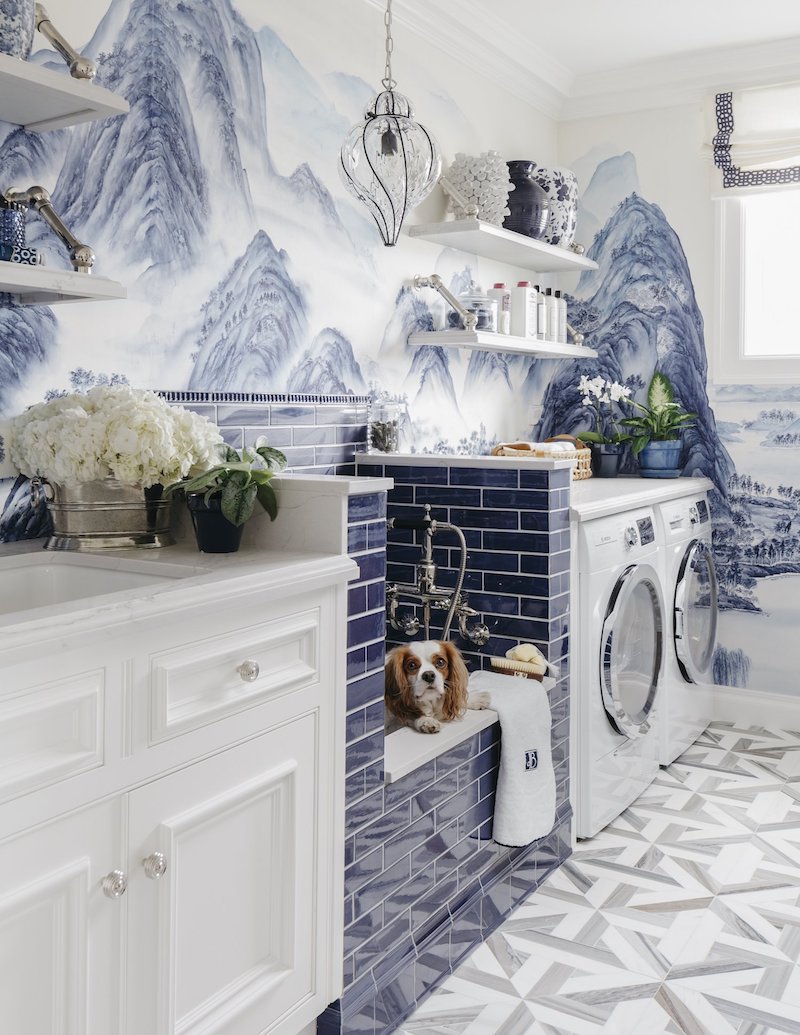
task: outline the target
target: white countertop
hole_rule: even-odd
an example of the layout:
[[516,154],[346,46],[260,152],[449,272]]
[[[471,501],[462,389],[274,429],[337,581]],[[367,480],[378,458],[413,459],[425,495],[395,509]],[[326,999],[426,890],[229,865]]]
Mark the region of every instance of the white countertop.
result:
[[570,497],[570,516],[573,521],[583,521],[610,515],[623,511],[667,501],[696,493],[700,494],[714,488],[713,482],[703,477],[684,477],[667,479],[623,478],[594,478],[572,483]]
[[523,469],[544,470],[560,470],[574,467],[574,460],[557,460],[541,457],[524,458],[519,456],[467,455],[421,454],[375,453],[358,453],[355,458],[356,466],[367,465],[380,465],[385,467],[400,466],[443,467],[494,468],[510,467]]

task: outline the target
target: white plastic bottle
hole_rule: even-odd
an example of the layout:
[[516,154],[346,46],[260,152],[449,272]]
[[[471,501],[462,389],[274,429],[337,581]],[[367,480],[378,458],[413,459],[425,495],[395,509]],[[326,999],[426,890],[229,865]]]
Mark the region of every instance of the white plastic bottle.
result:
[[558,332],[558,315],[557,300],[553,294],[552,289],[548,287],[545,292],[545,303],[547,314],[547,325],[546,340],[551,341],[556,341]]
[[557,322],[557,331],[556,340],[562,343],[567,343],[567,305],[560,290],[555,290],[554,295],[556,300]]
[[497,301],[498,305],[497,324],[497,329],[498,333],[507,335],[511,333],[511,302],[512,296],[511,289],[504,283],[495,283],[492,289],[487,292],[488,297]]
[[535,290],[528,281],[520,281],[511,293],[511,334],[518,337],[533,338],[537,337],[537,299]]
[[548,336],[547,332],[548,328],[547,319],[547,308],[545,302],[545,296],[538,285],[534,286],[537,296],[537,334],[536,336],[538,340],[545,340]]

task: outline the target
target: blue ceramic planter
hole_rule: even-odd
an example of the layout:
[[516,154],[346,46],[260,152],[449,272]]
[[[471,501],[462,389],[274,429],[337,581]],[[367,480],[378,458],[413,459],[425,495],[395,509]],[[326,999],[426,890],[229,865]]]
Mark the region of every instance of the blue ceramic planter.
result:
[[640,476],[648,478],[675,478],[681,475],[680,457],[682,445],[679,439],[675,441],[650,441],[641,451],[638,458],[640,471]]

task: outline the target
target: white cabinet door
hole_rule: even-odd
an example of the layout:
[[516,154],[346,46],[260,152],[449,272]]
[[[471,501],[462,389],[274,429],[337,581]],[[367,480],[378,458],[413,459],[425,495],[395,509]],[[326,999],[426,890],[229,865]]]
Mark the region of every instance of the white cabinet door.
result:
[[119,801],[95,806],[0,844],[0,1030],[11,1035],[104,1035],[118,1031],[120,1012],[121,931],[125,898],[109,899],[102,891],[101,880],[108,872],[122,868]]
[[[317,753],[320,734],[316,713],[310,713],[245,743],[140,788],[130,795],[130,940],[128,960],[128,1035],[249,1035],[296,1032],[324,1009],[325,953],[315,948],[315,927],[318,850],[315,832],[318,826]],[[148,877],[143,862],[157,852],[165,857],[166,869],[161,877]]]

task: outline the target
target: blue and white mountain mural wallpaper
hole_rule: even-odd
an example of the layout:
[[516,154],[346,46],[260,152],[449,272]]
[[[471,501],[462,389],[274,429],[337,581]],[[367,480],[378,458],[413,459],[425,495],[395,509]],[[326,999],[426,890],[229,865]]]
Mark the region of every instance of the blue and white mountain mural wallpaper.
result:
[[[100,82],[129,100],[129,115],[55,132],[34,135],[0,122],[0,186],[44,184],[66,223],[99,254],[97,272],[127,285],[128,301],[48,308],[0,306],[0,419],[47,395],[91,379],[125,378],[135,385],[174,390],[362,394],[371,381],[409,396],[412,448],[481,453],[499,438],[543,437],[584,427],[577,384],[581,372],[644,387],[656,365],[671,377],[685,406],[701,416],[686,438],[685,473],[708,475],[716,484],[715,541],[724,607],[716,676],[722,682],[791,694],[800,658],[790,659],[800,565],[800,466],[791,463],[800,445],[800,389],[722,388],[709,400],[703,323],[682,245],[656,200],[641,195],[635,156],[627,152],[593,164],[584,179],[578,232],[600,269],[582,275],[569,300],[570,318],[600,354],[596,361],[558,362],[406,345],[409,332],[444,325],[444,307],[437,295],[408,287],[412,274],[435,268],[458,293],[473,277],[472,257],[404,239],[401,249],[383,250],[368,217],[337,181],[336,158],[346,131],[361,115],[377,84],[318,61],[326,40],[296,32],[290,42],[291,5],[264,5],[252,0],[189,4],[176,0],[91,0],[99,13],[95,33],[83,49],[98,60]],[[409,88],[428,125],[443,127],[452,152],[485,137],[451,96],[444,73],[421,62],[410,76]],[[41,533],[24,485],[0,481],[0,541]],[[67,267],[66,255],[40,220],[30,219],[29,238],[53,266]],[[31,59],[67,74],[53,51],[40,51]]]

